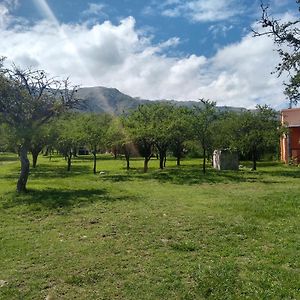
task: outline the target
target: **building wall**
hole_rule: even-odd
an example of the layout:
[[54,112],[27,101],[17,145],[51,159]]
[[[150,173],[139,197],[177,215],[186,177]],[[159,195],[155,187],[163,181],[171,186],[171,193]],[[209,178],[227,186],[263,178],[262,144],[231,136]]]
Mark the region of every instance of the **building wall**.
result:
[[291,160],[295,163],[300,164],[300,108],[291,109],[283,110],[281,114],[281,120],[282,124],[288,126],[288,132],[282,136],[280,143],[281,151],[281,160],[287,163]]

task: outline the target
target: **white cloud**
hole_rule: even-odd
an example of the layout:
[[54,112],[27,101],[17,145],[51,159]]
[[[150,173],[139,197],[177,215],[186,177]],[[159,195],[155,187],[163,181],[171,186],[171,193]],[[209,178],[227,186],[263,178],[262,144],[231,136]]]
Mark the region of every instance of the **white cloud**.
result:
[[178,0],[174,1],[167,1],[162,4],[158,5],[158,7],[161,11],[163,16],[174,17],[184,17],[194,22],[212,22],[216,21],[227,20],[237,15],[237,14],[241,14],[244,9],[241,5],[239,1],[233,0],[195,0],[189,1]]
[[1,0],[0,5],[0,27],[2,27],[6,26],[10,24],[12,20],[10,12],[17,7],[19,3],[19,1],[17,0]]
[[88,8],[82,12],[82,15],[86,17],[95,16],[102,16],[107,17],[103,10],[104,10],[105,6],[104,4],[94,3],[89,3],[88,6]]
[[283,103],[281,80],[270,74],[273,70],[278,60],[277,53],[272,50],[274,46],[271,40],[266,37],[253,39],[251,35],[245,36],[239,43],[233,44],[219,50],[215,56],[211,58],[194,55],[183,57],[171,57],[164,53],[171,47],[175,47],[180,41],[177,37],[173,38],[159,44],[153,44],[150,36],[135,29],[135,18],[129,17],[122,20],[117,26],[108,21],[89,27],[85,24],[72,25],[68,24],[61,24],[45,21],[21,29],[10,27],[0,26],[0,34],[5,43],[0,43],[0,55],[4,55],[21,67],[27,67],[42,68],[52,75],[69,76],[74,84],[80,84],[86,86],[100,85],[110,87],[115,87],[130,95],[143,98],[154,99],[196,100],[203,97],[218,101],[218,105],[227,105],[253,107],[259,102],[271,104],[275,107]]
[[211,32],[215,40],[218,36],[222,35],[220,36],[226,37],[227,33],[234,28],[233,25],[228,25],[222,24],[216,23],[218,24],[214,24],[210,26],[209,26],[208,30]]

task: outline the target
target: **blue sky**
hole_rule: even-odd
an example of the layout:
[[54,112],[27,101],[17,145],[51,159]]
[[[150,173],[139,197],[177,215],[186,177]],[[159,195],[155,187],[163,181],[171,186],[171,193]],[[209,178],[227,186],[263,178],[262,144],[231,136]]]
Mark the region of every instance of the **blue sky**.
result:
[[[282,79],[270,74],[279,61],[271,39],[252,37],[251,29],[260,15],[260,1],[242,0],[151,0],[147,1],[135,0],[104,0],[100,1],[70,0],[0,0],[0,34],[6,43],[0,43],[0,55],[6,55],[8,63],[14,62],[19,66],[45,69],[50,74],[65,77],[69,75],[73,83],[85,86],[99,85],[117,88],[126,93],[143,98],[160,99],[195,100],[203,97],[213,99],[220,105],[228,105],[253,107],[257,104],[267,103],[276,108],[286,106],[287,102],[282,92]],[[269,0],[274,17],[289,20],[297,17],[297,7],[294,0]]]

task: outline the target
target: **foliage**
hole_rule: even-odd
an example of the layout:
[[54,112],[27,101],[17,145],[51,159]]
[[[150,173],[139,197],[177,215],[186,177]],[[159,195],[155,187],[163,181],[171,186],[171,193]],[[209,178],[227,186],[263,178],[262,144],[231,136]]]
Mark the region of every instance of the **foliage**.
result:
[[94,164],[93,171],[95,175],[97,171],[96,168],[96,162],[97,160],[96,155],[100,148],[105,149],[107,144],[107,132],[109,128],[112,121],[112,116],[108,114],[86,114],[80,117],[79,119],[77,115],[77,119],[80,121],[77,125],[82,131],[82,145],[86,145],[91,150],[94,157]]
[[212,152],[213,148],[213,138],[214,132],[212,131],[213,125],[217,118],[216,103],[210,100],[200,99],[204,107],[195,106],[193,110],[192,124],[195,138],[201,144],[203,151],[204,160],[202,169],[204,174],[206,173],[206,156],[208,151]]
[[23,70],[14,66],[12,69],[4,69],[0,62],[0,113],[1,117],[8,125],[12,127],[16,135],[16,141],[19,145],[19,149],[21,166],[21,170],[17,186],[18,192],[25,192],[30,167],[27,153],[33,138],[39,131],[40,127],[55,116],[72,107],[77,102],[74,98],[76,87],[71,89],[68,80],[63,81],[59,81],[53,78],[49,78],[45,72],[40,70],[33,70],[27,69]]
[[240,115],[240,120],[236,123],[238,127],[237,129],[236,142],[237,148],[245,154],[250,153],[252,157],[253,163],[253,169],[256,170],[256,162],[260,155],[267,152],[269,150],[276,152],[276,148],[278,147],[280,134],[280,124],[277,112],[271,108],[265,105],[266,106],[257,106],[257,110],[253,111],[247,111]]
[[0,152],[9,152],[16,151],[16,144],[15,146],[16,136],[14,130],[7,124],[3,123],[1,124],[0,122]]
[[147,172],[148,168],[148,164],[153,154],[153,149],[155,140],[154,138],[154,134],[152,120],[152,115],[151,113],[153,105],[141,105],[127,117],[124,124],[132,142],[136,145],[141,156],[144,157],[144,172]]
[[193,129],[191,119],[191,115],[192,113],[190,109],[183,107],[178,107],[173,110],[173,116],[170,125],[170,132],[171,136],[170,141],[170,149],[172,150],[173,154],[177,159],[177,165],[180,165],[180,161],[187,151],[187,142],[193,139]]
[[[257,36],[267,35],[273,37],[275,44],[279,47],[278,52],[281,58],[281,63],[277,66],[276,70],[280,76],[283,72],[287,72],[290,76],[290,82],[286,86],[285,93],[289,98],[291,107],[292,103],[297,104],[300,99],[300,91],[299,93],[300,85],[300,31],[299,26],[300,22],[299,13],[297,19],[286,22],[282,22],[273,18],[269,13],[269,6],[263,4],[261,5],[262,13],[260,23],[264,31],[260,32],[254,31],[254,35]],[[296,0],[298,7],[299,12],[300,10],[300,0]]]
[[60,152],[67,160],[67,170],[70,171],[71,167],[72,157],[76,155],[77,150],[80,146],[84,144],[85,140],[81,126],[81,118],[78,118],[78,114],[74,113],[68,113],[56,120],[55,125],[56,131],[58,135],[57,137],[55,146]]

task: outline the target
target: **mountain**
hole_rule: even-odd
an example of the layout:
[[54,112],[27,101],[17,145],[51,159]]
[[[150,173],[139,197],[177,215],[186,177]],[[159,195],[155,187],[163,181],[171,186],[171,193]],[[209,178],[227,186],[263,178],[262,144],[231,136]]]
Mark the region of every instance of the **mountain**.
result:
[[[114,114],[119,115],[130,110],[137,108],[139,105],[144,104],[156,102],[167,102],[171,103],[176,106],[185,106],[187,107],[200,106],[204,105],[200,102],[194,101],[186,101],[164,100],[147,100],[138,98],[134,98],[121,92],[118,89],[99,86],[97,87],[87,87],[78,89],[76,96],[80,100],[78,110],[84,112],[94,112],[96,113],[105,112]],[[245,110],[245,108],[235,107],[218,106],[218,109],[221,111],[227,110],[239,112]]]
[[128,111],[137,107],[141,104],[148,102],[144,100],[139,100],[122,93],[118,90],[114,88],[109,88],[98,86],[100,87],[93,87],[79,88],[76,97],[80,99],[79,108],[80,111],[89,112],[93,112],[97,113],[104,112],[110,113],[118,115]]

